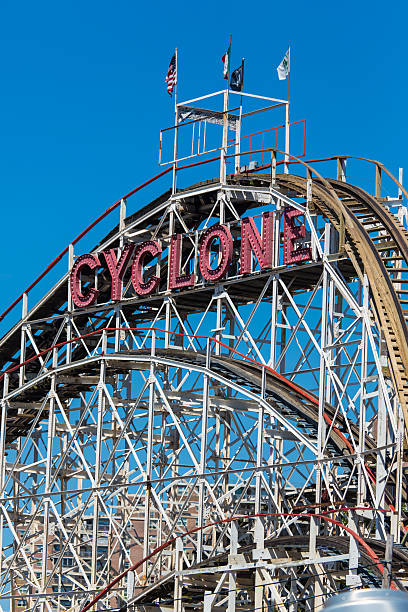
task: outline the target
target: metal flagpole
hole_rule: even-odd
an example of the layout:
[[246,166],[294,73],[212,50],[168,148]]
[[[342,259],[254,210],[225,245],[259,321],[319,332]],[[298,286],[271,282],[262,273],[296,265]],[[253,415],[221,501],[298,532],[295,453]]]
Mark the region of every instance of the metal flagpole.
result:
[[175,51],[175,55],[176,71],[176,78],[175,87],[174,91],[175,91],[174,97],[175,107],[175,113],[177,113],[177,100],[178,80],[178,50],[176,47]]
[[[228,112],[229,96],[230,76],[231,56],[230,52],[228,60],[229,60],[228,64],[227,87],[224,91],[223,123],[223,127],[222,146],[220,160],[220,183],[225,185],[226,179],[226,164],[225,157],[227,152],[228,126]],[[229,48],[231,51],[232,36],[230,34],[230,43]]]
[[176,192],[176,186],[177,164],[178,140],[178,115],[177,100],[178,78],[178,50],[176,47],[175,52],[175,70],[176,78],[174,90],[174,98],[175,120],[175,134],[174,138],[173,171],[172,192],[173,196]]
[[287,175],[289,172],[288,166],[289,156],[289,132],[290,110],[290,51],[290,47],[289,45],[288,54],[288,73],[287,77],[288,85],[288,92],[286,108],[285,134],[285,158],[284,171]]

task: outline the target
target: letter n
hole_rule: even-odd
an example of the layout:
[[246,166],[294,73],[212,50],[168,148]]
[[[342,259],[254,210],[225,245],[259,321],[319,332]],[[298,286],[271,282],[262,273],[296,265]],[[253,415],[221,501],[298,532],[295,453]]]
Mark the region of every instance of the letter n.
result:
[[274,216],[273,212],[267,212],[262,214],[262,239],[257,229],[253,218],[249,217],[241,219],[241,246],[240,269],[241,274],[252,273],[252,253],[254,253],[262,270],[272,268],[273,264],[273,226]]

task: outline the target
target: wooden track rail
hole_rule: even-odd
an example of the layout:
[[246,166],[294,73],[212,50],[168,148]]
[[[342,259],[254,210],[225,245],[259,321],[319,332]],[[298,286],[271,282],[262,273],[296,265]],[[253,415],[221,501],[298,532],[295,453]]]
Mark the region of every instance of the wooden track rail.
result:
[[[337,230],[341,233],[344,222],[345,239],[344,248],[360,276],[366,274],[368,278],[373,302],[387,347],[390,364],[390,371],[404,415],[406,437],[408,434],[408,329],[402,307],[406,300],[401,300],[404,290],[397,286],[407,282],[402,276],[408,268],[399,268],[394,265],[398,261],[403,261],[408,267],[408,233],[389,211],[374,198],[359,188],[342,182],[329,180],[330,189],[316,181],[313,182],[313,203],[322,214],[327,217]],[[278,184],[305,196],[307,187],[307,179],[290,175],[279,175]]]

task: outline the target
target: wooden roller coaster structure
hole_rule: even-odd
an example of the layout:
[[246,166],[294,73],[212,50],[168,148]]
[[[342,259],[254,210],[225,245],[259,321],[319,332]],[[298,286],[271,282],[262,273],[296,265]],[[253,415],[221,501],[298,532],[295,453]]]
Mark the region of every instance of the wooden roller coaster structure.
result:
[[[320,610],[330,593],[369,585],[408,589],[406,450],[408,430],[408,233],[404,219],[408,192],[380,162],[344,156],[306,162],[274,147],[249,151],[270,163],[238,169],[245,155],[236,139],[234,153],[229,154],[228,129],[239,120],[228,111],[228,91],[222,112],[195,110],[197,121],[210,120],[224,127],[219,158],[180,166],[176,155],[169,168],[116,202],[72,242],[0,317],[6,330],[1,340],[0,503],[0,602],[5,611],[120,609],[151,611]],[[346,161],[369,163],[375,170],[374,195],[346,181]],[[128,201],[142,189],[166,179],[172,171],[173,188],[128,214]],[[220,161],[220,176],[179,189],[177,174]],[[90,231],[117,209],[120,221],[93,247],[88,240]],[[28,297],[67,259],[66,272],[29,308]],[[252,230],[246,267],[242,273],[243,225]],[[337,163],[336,178],[323,177],[315,165]],[[129,255],[147,247],[150,255],[132,265]],[[113,293],[114,274],[107,264],[109,256],[116,266],[119,295]],[[203,257],[199,250],[206,236],[216,230]],[[398,196],[384,196],[383,176]],[[21,319],[5,326],[21,303]],[[265,219],[270,219],[271,241],[266,239]],[[94,292],[95,298],[82,307],[80,300]],[[203,266],[218,278],[206,280]],[[235,172],[226,173],[232,159]]]

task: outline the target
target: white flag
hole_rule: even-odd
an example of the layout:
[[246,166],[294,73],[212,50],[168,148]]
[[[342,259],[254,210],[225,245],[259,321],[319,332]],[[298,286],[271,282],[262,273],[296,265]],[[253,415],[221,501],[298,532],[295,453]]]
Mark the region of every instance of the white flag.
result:
[[289,47],[282,61],[278,67],[277,68],[278,76],[279,80],[283,80],[286,79],[290,71],[290,47]]
[[224,79],[228,79],[230,70],[230,64],[231,48],[231,44],[230,42],[227,52],[222,56],[223,68],[223,77]]

